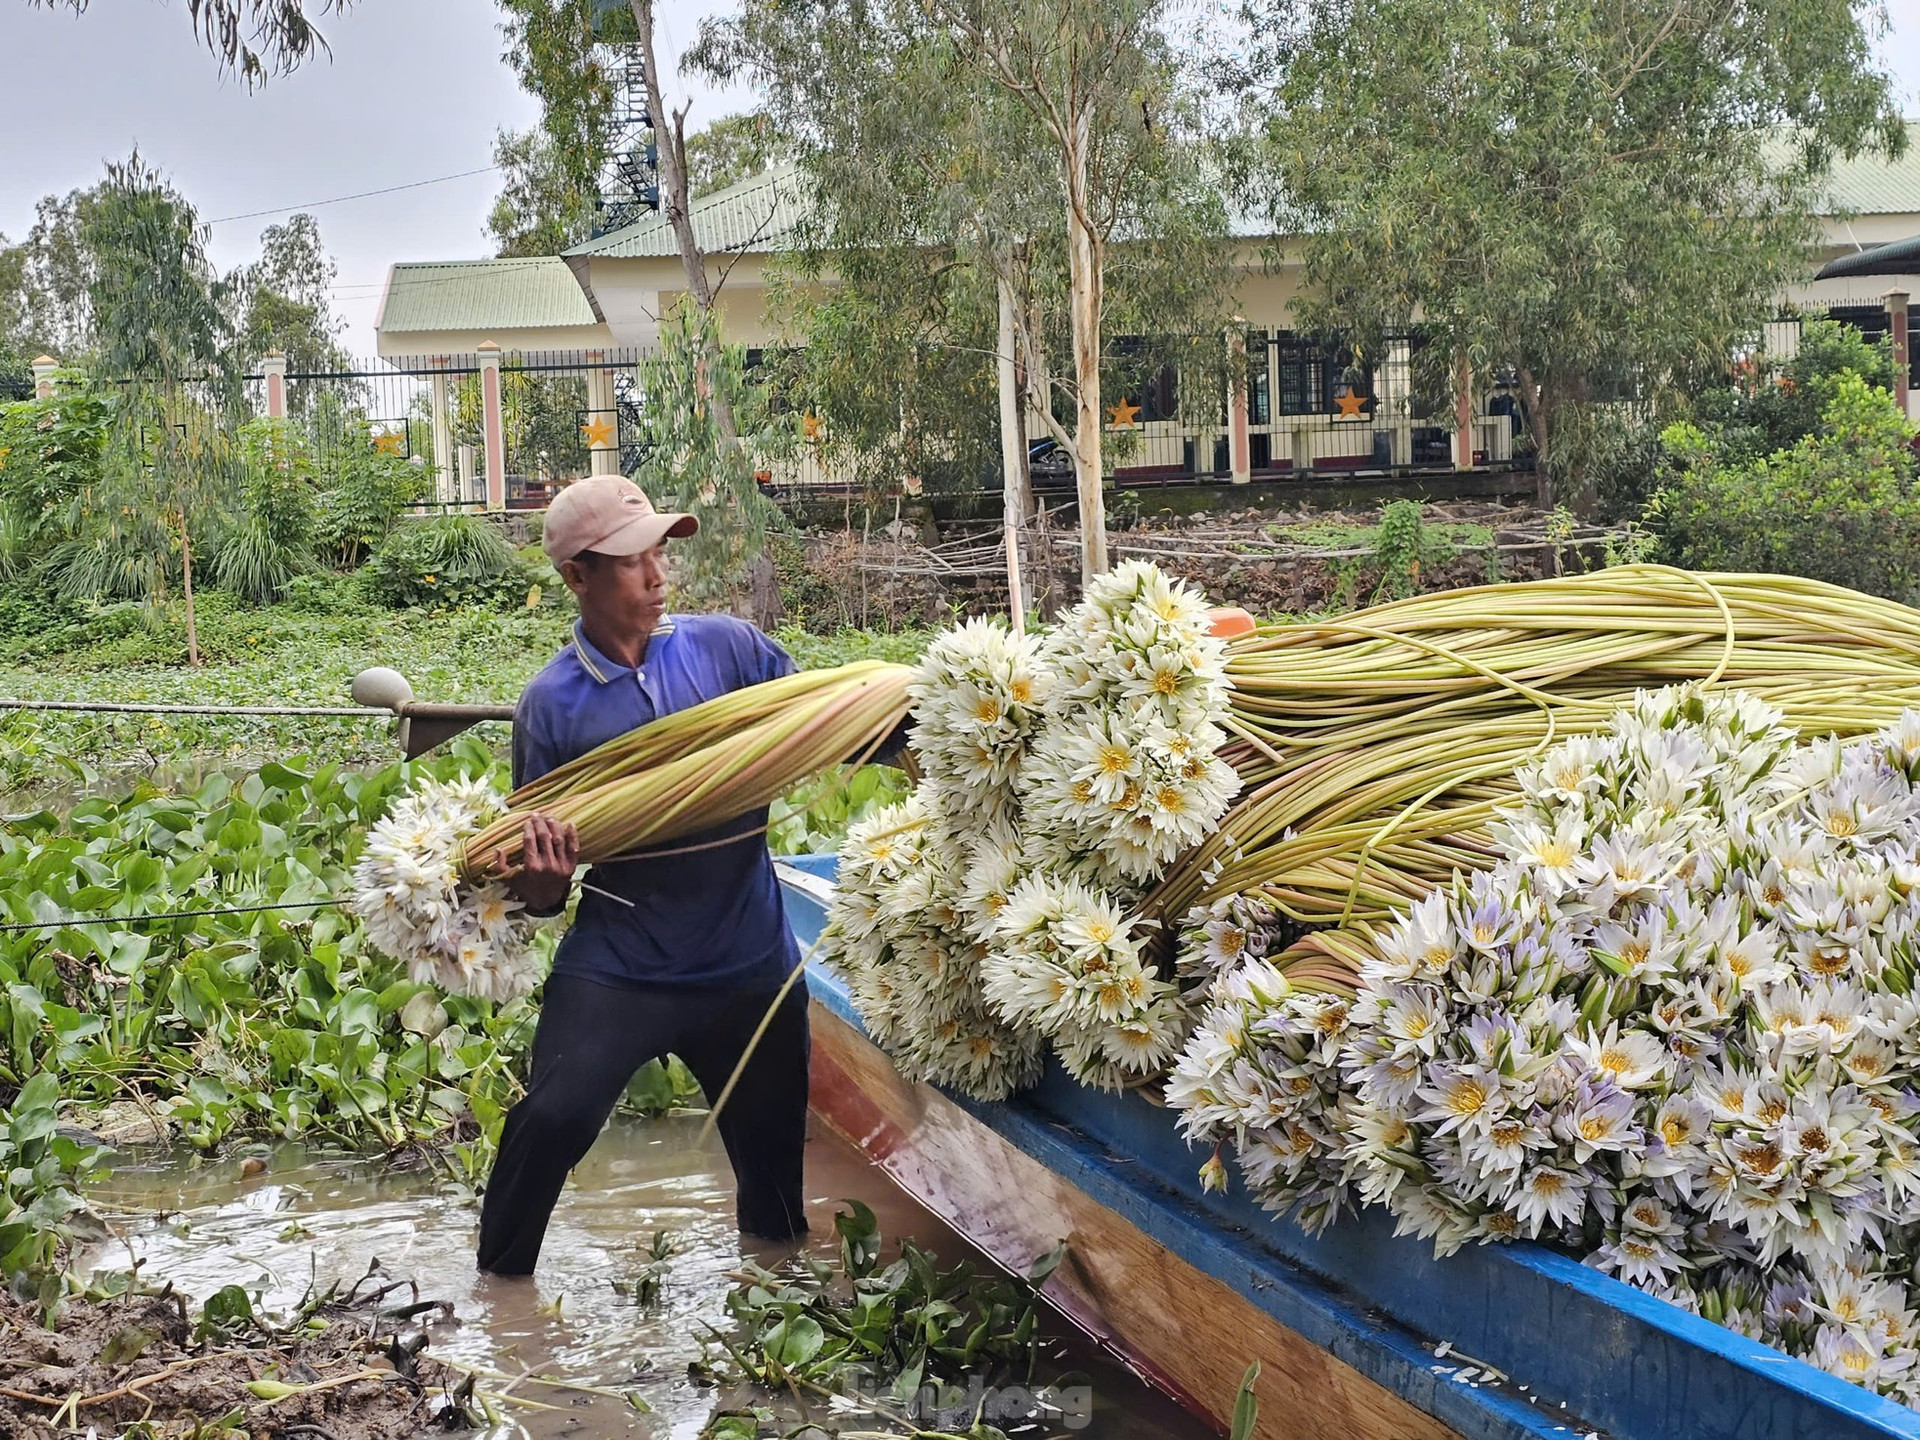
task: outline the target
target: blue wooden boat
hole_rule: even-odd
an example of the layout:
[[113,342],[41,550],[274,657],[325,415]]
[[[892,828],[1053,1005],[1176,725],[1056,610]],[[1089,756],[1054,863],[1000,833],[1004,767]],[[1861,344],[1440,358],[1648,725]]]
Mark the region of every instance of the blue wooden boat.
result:
[[[1005,1103],[980,1103],[904,1081],[863,1031],[842,984],[817,964],[809,975],[814,1027],[814,1110],[920,1201],[995,1258],[1017,1271],[1062,1236],[1070,1257],[1047,1285],[1046,1296],[1073,1323],[1147,1379],[1224,1429],[1246,1363],[1261,1360],[1261,1434],[1274,1440],[1549,1440],[1865,1440],[1869,1437],[1920,1437],[1920,1414],[1697,1317],[1554,1252],[1528,1243],[1472,1248],[1437,1262],[1425,1241],[1395,1237],[1378,1212],[1339,1223],[1318,1239],[1261,1209],[1239,1187],[1208,1195],[1169,1112],[1139,1095],[1094,1093],[1052,1066],[1037,1087]],[[791,922],[804,948],[820,934],[835,867],[832,857],[804,857],[781,865]]]

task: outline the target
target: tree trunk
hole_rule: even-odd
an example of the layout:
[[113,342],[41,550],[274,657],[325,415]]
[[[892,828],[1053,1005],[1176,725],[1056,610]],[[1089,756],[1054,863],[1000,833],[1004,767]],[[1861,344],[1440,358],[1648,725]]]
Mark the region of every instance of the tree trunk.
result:
[[[720,359],[713,289],[690,217],[690,184],[685,151],[685,110],[674,114],[666,107],[654,42],[654,0],[629,0],[638,30],[648,110],[657,137],[661,206],[674,236],[691,296],[703,319],[703,347],[710,367],[717,369]],[[765,546],[747,562],[747,583],[752,620],[763,630],[778,624],[784,612],[772,557]],[[740,435],[730,402],[715,386],[707,399],[717,430],[737,450],[741,449]],[[751,456],[739,456],[749,485],[753,484]]]
[[1535,379],[1531,370],[1523,366],[1516,368],[1527,413],[1528,426],[1535,445],[1536,503],[1540,508],[1550,510],[1555,506],[1554,483],[1551,471],[1550,426],[1546,410],[1546,386]]
[[1014,634],[1024,634],[1026,601],[1022,577],[1022,551],[1026,517],[1028,513],[1029,474],[1020,413],[1021,403],[1015,357],[1014,297],[1008,280],[1002,275],[997,277],[998,309],[997,365],[1003,472],[1003,528],[1009,591],[1009,610]]
[[193,583],[193,564],[186,512],[183,505],[178,511],[180,537],[183,567],[183,590],[190,666],[198,667],[201,663],[197,642],[197,627]]
[[1067,155],[1069,257],[1070,263],[1072,336],[1077,404],[1074,448],[1082,550],[1082,585],[1109,569],[1104,509],[1102,446],[1104,415],[1101,403],[1100,368],[1100,332],[1103,294],[1102,245],[1091,225],[1087,193],[1087,155],[1091,116],[1083,113],[1075,118],[1072,146]]

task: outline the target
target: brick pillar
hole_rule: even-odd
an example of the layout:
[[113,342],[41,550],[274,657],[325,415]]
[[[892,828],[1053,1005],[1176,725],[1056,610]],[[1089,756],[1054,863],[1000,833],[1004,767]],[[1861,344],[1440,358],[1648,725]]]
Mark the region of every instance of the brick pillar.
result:
[[1456,399],[1456,414],[1455,461],[1457,468],[1464,470],[1474,468],[1474,425],[1471,371],[1466,355],[1462,352],[1457,359],[1455,379]]
[[266,411],[268,418],[284,420],[287,415],[286,378],[288,367],[287,356],[273,350],[262,357],[261,367],[265,382],[266,400]]
[[505,510],[506,506],[506,461],[501,388],[501,351],[496,343],[487,340],[476,347],[481,379],[482,421],[486,490],[486,508],[491,511]]
[[33,360],[31,367],[34,378],[36,399],[45,400],[53,398],[56,389],[54,377],[61,364],[52,358],[44,355]]
[[1246,338],[1244,330],[1237,326],[1229,332],[1230,366],[1231,377],[1229,396],[1229,455],[1232,484],[1245,484],[1250,482],[1250,448],[1249,431]]
[[587,411],[583,418],[582,433],[589,446],[590,473],[594,475],[618,474],[620,463],[617,406],[613,371],[605,366],[600,352],[588,352],[587,362],[595,367],[586,370]]
[[1909,333],[1909,294],[1901,290],[1891,290],[1883,297],[1890,321],[1891,346],[1894,369],[1894,396],[1903,415],[1909,414],[1909,396],[1911,367]]

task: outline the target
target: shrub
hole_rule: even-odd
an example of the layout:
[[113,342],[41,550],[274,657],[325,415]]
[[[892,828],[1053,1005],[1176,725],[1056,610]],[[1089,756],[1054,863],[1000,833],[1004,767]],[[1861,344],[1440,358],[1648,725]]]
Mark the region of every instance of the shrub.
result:
[[1867,341],[1857,328],[1820,319],[1804,324],[1795,356],[1786,361],[1762,356],[1742,383],[1700,394],[1695,404],[1695,422],[1726,462],[1757,460],[1786,449],[1818,430],[1844,376],[1854,376],[1872,387],[1890,390],[1894,381],[1890,340]]
[[370,442],[344,445],[321,478],[317,531],[318,542],[336,564],[347,569],[358,565],[387,538],[406,508],[425,495],[427,472],[407,458],[377,450]]
[[282,420],[258,419],[245,424],[237,433],[236,462],[240,470],[241,511],[236,522],[219,537],[210,572],[215,583],[247,600],[263,604],[274,600],[294,577],[314,567],[315,498],[310,454],[302,437]]
[[1684,469],[1654,499],[1647,516],[1665,561],[1693,569],[1773,572],[1802,575],[1906,602],[1920,600],[1920,488],[1916,488],[1912,429],[1888,393],[1849,371],[1836,379],[1816,432],[1763,458],[1729,456],[1706,432],[1691,424],[1669,426],[1662,440]]
[[452,515],[398,525],[373,554],[362,571],[368,594],[389,606],[526,605],[535,586],[551,592],[550,576],[521,558],[499,529],[487,521],[468,516]]

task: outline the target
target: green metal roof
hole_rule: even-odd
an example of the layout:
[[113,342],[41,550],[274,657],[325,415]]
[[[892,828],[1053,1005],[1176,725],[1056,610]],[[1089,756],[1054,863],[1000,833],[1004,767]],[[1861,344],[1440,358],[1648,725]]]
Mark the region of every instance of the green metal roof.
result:
[[1883,154],[1871,154],[1835,162],[1827,191],[1831,210],[1864,215],[1920,212],[1920,120],[1908,120],[1906,152],[1898,159],[1889,159]]
[[[801,219],[807,206],[803,186],[794,168],[780,165],[691,201],[690,218],[698,245],[708,253],[776,250]],[[564,251],[568,257],[640,258],[677,256],[679,252],[670,225],[662,213]]]
[[399,262],[391,268],[376,330],[387,333],[591,327],[597,318],[564,259],[549,257],[448,262]]

